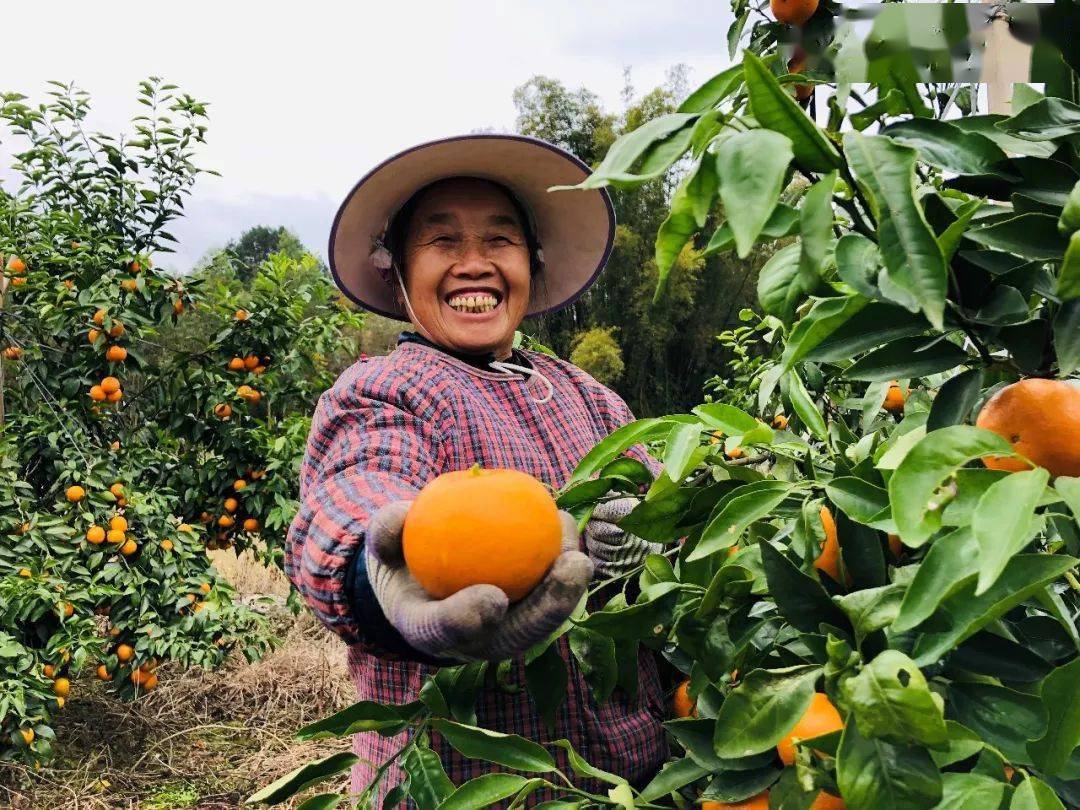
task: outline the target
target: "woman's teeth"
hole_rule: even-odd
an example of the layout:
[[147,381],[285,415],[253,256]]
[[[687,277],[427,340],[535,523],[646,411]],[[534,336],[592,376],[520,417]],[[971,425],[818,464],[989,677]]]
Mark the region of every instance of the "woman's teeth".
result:
[[493,296],[489,294],[478,294],[472,295],[456,296],[450,299],[448,303],[450,307],[457,311],[477,313],[490,311],[498,305],[498,300]]

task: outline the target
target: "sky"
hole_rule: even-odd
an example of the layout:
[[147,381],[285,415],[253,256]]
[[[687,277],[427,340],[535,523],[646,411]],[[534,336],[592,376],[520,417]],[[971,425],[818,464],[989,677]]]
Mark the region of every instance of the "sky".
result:
[[[158,257],[157,265],[185,273],[202,256],[254,225],[287,226],[311,249],[324,257],[330,224],[339,202],[361,175],[388,156],[422,141],[478,130],[512,131],[515,123],[512,90],[538,73],[596,92],[609,112],[619,110],[626,66],[639,96],[662,82],[671,65],[687,64],[691,88],[728,65],[725,35],[732,16],[726,1],[556,0],[349,3],[308,0],[303,3],[189,0],[183,4],[116,1],[92,4],[55,0],[48,3],[6,3],[3,28],[47,36],[49,47],[7,47],[0,68],[0,91],[18,91],[34,102],[44,100],[47,80],[72,81],[92,95],[91,131],[130,132],[130,118],[145,109],[135,102],[138,81],[157,75],[209,105],[209,132],[196,162],[221,173],[222,177],[202,176],[186,206],[188,217],[170,229],[181,241],[174,255]],[[11,187],[10,155],[19,140],[0,130],[0,182]]]

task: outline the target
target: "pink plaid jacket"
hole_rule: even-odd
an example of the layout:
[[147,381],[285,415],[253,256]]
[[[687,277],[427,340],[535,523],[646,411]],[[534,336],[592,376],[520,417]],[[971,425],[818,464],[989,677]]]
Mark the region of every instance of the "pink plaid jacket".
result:
[[[443,472],[467,469],[476,463],[488,468],[516,468],[560,489],[581,459],[600,439],[634,418],[624,400],[573,364],[533,351],[524,355],[554,385],[554,396],[542,406],[533,402],[547,394],[543,382],[522,374],[512,377],[475,367],[422,343],[403,343],[389,355],[358,362],[344,372],[318,403],[301,472],[301,506],[288,534],[285,565],[288,576],[321,620],[349,644],[349,666],[359,699],[398,703],[415,700],[424,678],[434,668],[419,662],[392,658],[364,644],[345,585],[348,570],[361,544],[368,516],[390,500],[413,498],[424,484]],[[477,706],[478,725],[541,742],[567,737],[590,763],[637,782],[647,781],[665,759],[668,750],[661,723],[665,718],[664,695],[653,654],[643,648],[639,655],[639,693],[633,701],[620,689],[602,706],[594,700],[564,638],[558,644],[569,671],[568,696],[557,715],[553,734],[548,731],[524,688],[511,695],[499,689],[482,690]],[[356,735],[354,749],[361,759],[352,776],[355,791],[367,785],[377,766],[401,746],[402,739],[363,733]],[[490,769],[484,763],[462,758],[434,733],[431,746],[438,752],[452,781],[457,785]],[[639,446],[628,451],[656,472],[660,465]],[[509,680],[524,686],[524,664],[517,659]],[[394,765],[379,797],[402,776]],[[568,773],[565,751],[552,749],[561,767]]]

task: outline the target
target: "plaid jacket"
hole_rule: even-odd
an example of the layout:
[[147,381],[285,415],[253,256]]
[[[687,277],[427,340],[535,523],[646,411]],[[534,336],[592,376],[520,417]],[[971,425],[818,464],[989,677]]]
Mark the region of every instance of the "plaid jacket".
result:
[[[363,612],[353,603],[348,582],[369,516],[388,501],[413,498],[426,482],[442,473],[473,466],[520,469],[559,489],[581,459],[603,437],[634,418],[624,400],[575,365],[537,352],[525,352],[530,364],[554,385],[553,399],[538,406],[547,389],[540,380],[475,367],[422,342],[401,343],[390,355],[361,361],[346,370],[318,402],[301,472],[301,506],[287,536],[285,571],[319,618],[349,644],[349,667],[360,700],[402,703],[414,700],[432,665],[399,657],[373,644],[361,625]],[[594,700],[564,638],[558,643],[569,672],[568,696],[557,715],[553,734],[548,731],[523,687],[513,694],[499,689],[482,690],[477,706],[478,725],[543,742],[566,737],[591,764],[627,777],[632,783],[647,781],[665,759],[668,751],[661,722],[665,718],[664,695],[653,654],[643,648],[639,655],[639,693],[633,701],[620,689],[603,705]],[[354,749],[361,759],[353,774],[354,789],[365,787],[379,765],[401,746],[402,739],[363,733],[356,735]],[[490,769],[483,763],[462,758],[434,733],[431,746],[438,752],[452,781],[457,785]],[[656,472],[659,466],[640,446],[628,451]],[[518,658],[508,680],[524,686],[524,664]],[[568,765],[563,749],[552,749],[565,773]],[[392,766],[388,787],[400,781],[400,770]]]

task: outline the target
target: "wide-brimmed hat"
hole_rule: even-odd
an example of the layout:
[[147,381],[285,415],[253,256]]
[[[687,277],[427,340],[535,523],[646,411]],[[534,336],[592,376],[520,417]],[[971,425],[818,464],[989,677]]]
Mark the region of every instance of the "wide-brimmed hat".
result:
[[366,309],[397,320],[409,320],[397,304],[393,289],[373,260],[373,251],[379,246],[392,217],[417,190],[434,181],[455,176],[478,177],[498,182],[509,188],[532,216],[545,265],[540,277],[534,279],[528,315],[538,315],[568,306],[592,284],[608,259],[615,232],[614,209],[606,189],[547,192],[551,186],[578,184],[590,174],[590,168],[573,154],[543,140],[518,135],[472,134],[425,142],[390,157],[362,177],[342,202],[332,225],[329,246],[329,264],[336,282],[347,297]]

